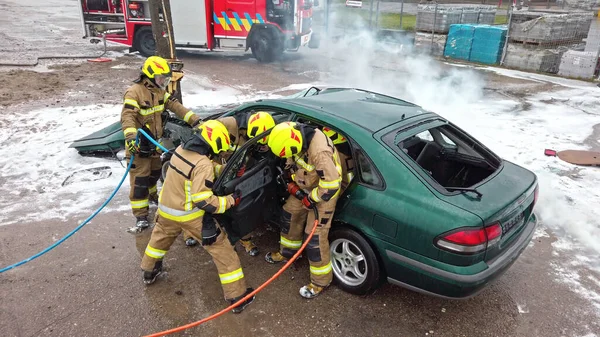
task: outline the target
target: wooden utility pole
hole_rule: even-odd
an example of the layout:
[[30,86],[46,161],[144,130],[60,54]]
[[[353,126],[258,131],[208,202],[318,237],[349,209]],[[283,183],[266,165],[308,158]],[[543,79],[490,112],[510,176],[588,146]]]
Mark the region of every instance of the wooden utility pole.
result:
[[183,63],[176,58],[175,40],[174,38],[172,21],[170,4],[170,0],[149,0],[149,7],[152,24],[152,28],[156,47],[155,55],[165,58],[168,61],[172,71],[172,80],[169,86],[168,91],[176,97],[182,103],[181,88],[180,81],[183,76]]

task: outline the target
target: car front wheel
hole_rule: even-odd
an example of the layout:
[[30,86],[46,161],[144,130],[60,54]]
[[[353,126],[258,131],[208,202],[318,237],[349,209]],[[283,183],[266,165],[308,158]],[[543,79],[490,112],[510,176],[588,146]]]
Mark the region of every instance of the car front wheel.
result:
[[330,235],[330,251],[334,277],[339,287],[345,291],[358,295],[365,295],[374,292],[380,284],[383,272],[381,268],[375,252],[364,238],[360,234],[353,230],[348,228],[341,228],[332,231]]

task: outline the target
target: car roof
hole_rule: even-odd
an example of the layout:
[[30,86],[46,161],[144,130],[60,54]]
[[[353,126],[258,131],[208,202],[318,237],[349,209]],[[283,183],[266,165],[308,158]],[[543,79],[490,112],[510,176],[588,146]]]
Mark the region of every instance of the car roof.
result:
[[407,119],[424,114],[430,113],[423,110],[418,106],[409,102],[396,98],[365,90],[350,88],[336,88],[334,89],[326,89],[317,95],[296,98],[276,100],[282,103],[292,104],[315,112],[315,118],[320,114],[324,114],[343,119],[367,130],[373,133],[388,126]]

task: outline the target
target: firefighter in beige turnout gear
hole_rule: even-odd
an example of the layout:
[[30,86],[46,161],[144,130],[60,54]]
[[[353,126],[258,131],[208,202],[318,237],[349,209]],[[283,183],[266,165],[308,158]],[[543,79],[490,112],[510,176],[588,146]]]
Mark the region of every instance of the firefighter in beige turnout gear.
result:
[[288,158],[287,165],[293,181],[288,184],[288,190],[291,194],[283,207],[281,223],[280,246],[280,251],[267,253],[265,260],[270,263],[275,263],[285,261],[291,258],[302,245],[304,231],[304,239],[311,232],[315,218],[311,207],[316,207],[320,218],[315,233],[305,249],[310,265],[310,283],[300,289],[300,295],[306,298],[314,298],[332,282],[332,267],[329,248],[328,235],[340,191],[342,170],[339,160],[338,153],[331,140],[320,130],[310,126],[291,122],[277,124],[269,135],[268,144],[274,154],[283,158]]
[[170,81],[171,73],[167,60],[153,55],[145,61],[142,67],[140,76],[132,86],[128,88],[124,95],[124,103],[121,115],[121,123],[125,138],[126,152],[127,159],[132,153],[135,157],[129,174],[130,180],[130,201],[133,214],[136,218],[136,225],[127,230],[131,233],[138,233],[149,226],[148,219],[149,201],[157,201],[157,183],[161,173],[161,164],[160,155],[154,145],[141,134],[139,138],[139,143],[136,144],[137,129],[142,128],[156,140],[161,139],[163,132],[163,113],[167,109],[173,112],[179,117],[192,126],[199,122],[199,117],[190,110],[186,108],[165,90]]
[[352,181],[354,176],[354,160],[353,160],[350,146],[347,140],[343,135],[336,131],[328,127],[323,127],[322,131],[326,135],[331,139],[334,145],[338,151],[340,162],[342,169],[342,179],[340,195],[342,195],[348,187]]
[[[237,113],[233,116],[230,116],[217,119],[226,127],[229,133],[231,142],[235,149],[244,145],[246,141],[265,131],[269,130],[275,126],[275,121],[269,113],[261,111],[251,111],[244,113]],[[252,241],[252,232],[239,239],[239,242],[248,254],[255,257],[259,254],[259,250]],[[230,156],[231,152],[222,152],[216,160],[218,162],[214,164],[215,168],[215,175],[218,177]],[[184,239],[187,246],[193,246],[198,243],[188,232],[184,231]],[[237,174],[240,177],[245,171],[245,166],[244,164]],[[266,144],[267,137],[258,141],[261,144]]]
[[[152,284],[162,271],[162,260],[170,247],[184,229],[199,241],[212,257],[218,271],[225,298],[233,304],[251,292],[253,288],[247,288],[239,258],[225,233],[211,214],[220,214],[239,203],[241,196],[237,191],[231,195],[220,197],[213,194],[211,187],[215,180],[213,164],[210,158],[231,148],[228,131],[219,121],[211,120],[201,125],[191,139],[176,149],[171,159],[164,183],[159,196],[159,203],[156,218],[156,223],[142,260],[143,279],[146,284]],[[253,296],[232,311],[240,312],[253,301]]]

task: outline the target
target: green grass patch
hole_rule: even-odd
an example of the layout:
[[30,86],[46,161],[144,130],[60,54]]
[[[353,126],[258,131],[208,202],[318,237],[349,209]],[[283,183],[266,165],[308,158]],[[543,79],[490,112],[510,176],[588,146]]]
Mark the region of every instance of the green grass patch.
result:
[[503,24],[507,24],[508,22],[508,17],[505,15],[498,15],[498,13],[495,17],[494,24],[500,25]]
[[[376,18],[376,14],[374,10],[372,17],[369,11],[352,8],[343,8],[335,11],[335,20],[337,25],[347,26],[351,26],[358,23],[358,21],[362,21],[364,25],[368,26],[370,17],[373,26],[375,26]],[[398,13],[380,13],[379,15],[378,24],[379,28],[386,29],[400,29],[401,19],[401,15]],[[414,30],[416,23],[416,15],[402,14],[402,29],[407,30]]]

